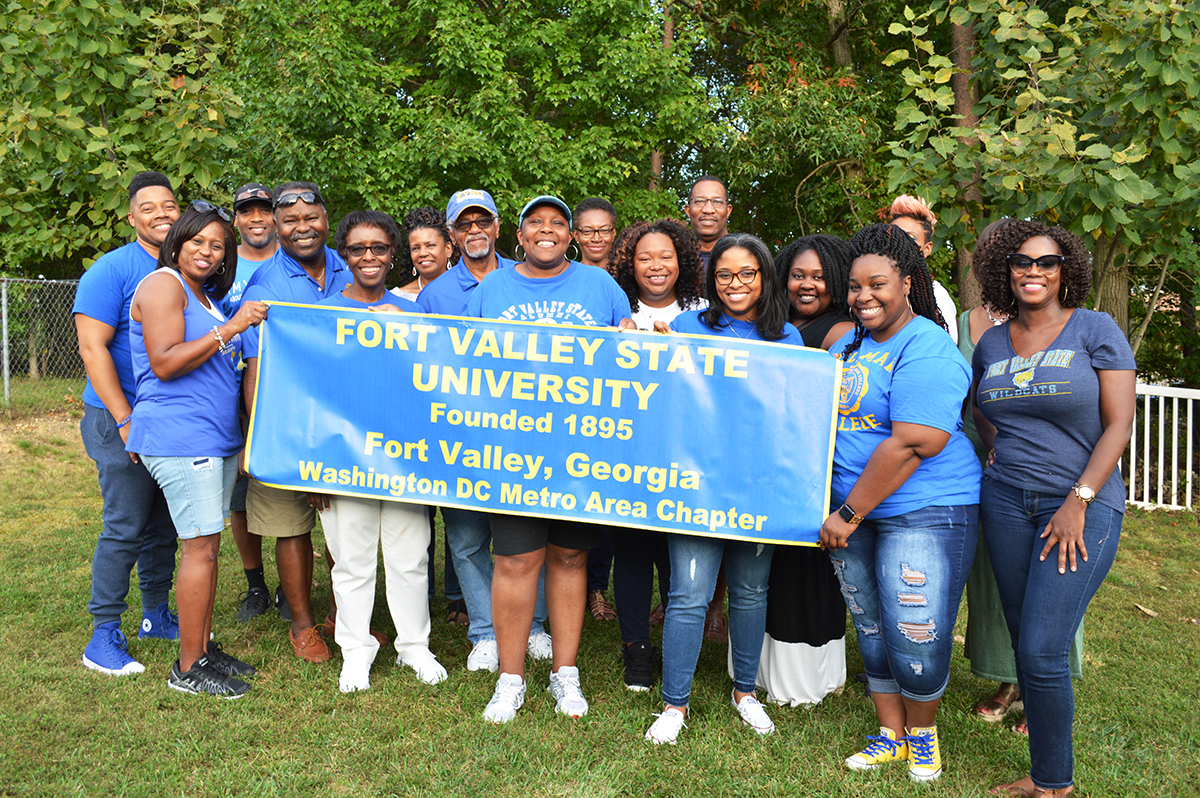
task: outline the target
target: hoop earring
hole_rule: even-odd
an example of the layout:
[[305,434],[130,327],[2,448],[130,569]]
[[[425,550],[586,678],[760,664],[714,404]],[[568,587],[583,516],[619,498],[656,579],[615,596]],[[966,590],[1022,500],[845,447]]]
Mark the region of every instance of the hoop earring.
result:
[[917,315],[915,311],[912,306],[910,296],[906,293],[906,303],[910,312],[914,315]]
[[[573,242],[568,249],[568,260],[574,260],[579,261],[581,258],[581,251],[578,246]],[[573,257],[569,255],[570,250],[573,246],[576,249],[577,257]]]
[[223,262],[222,264],[218,269],[216,272],[217,275],[221,275],[225,274],[225,267]]
[[1069,295],[1069,286],[1064,286],[1063,297],[1059,304],[1063,304],[1066,302]]
[[518,262],[524,262],[526,254],[521,244],[517,244],[514,250],[514,254],[516,254]]

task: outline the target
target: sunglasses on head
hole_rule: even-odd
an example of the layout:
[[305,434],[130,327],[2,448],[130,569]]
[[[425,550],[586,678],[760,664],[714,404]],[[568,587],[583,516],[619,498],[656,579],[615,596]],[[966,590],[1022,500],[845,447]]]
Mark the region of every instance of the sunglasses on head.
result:
[[214,212],[222,219],[227,222],[231,222],[232,220],[230,213],[227,209],[213,204],[204,200],[194,200],[191,204],[191,208],[201,213]]
[[323,203],[314,191],[303,191],[301,192],[291,192],[283,194],[275,202],[275,207],[289,207],[301,201],[311,204],[323,205]]

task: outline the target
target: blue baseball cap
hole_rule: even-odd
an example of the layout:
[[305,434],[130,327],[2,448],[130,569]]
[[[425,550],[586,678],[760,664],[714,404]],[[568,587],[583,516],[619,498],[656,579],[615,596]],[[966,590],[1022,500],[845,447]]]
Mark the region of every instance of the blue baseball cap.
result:
[[541,195],[529,201],[520,212],[518,224],[523,223],[525,219],[532,209],[541,205],[551,205],[562,211],[568,222],[568,226],[572,226],[572,214],[565,202],[558,198],[550,195]]
[[486,210],[495,216],[499,216],[497,208],[491,195],[486,191],[478,189],[466,189],[453,194],[446,207],[446,218],[448,223],[453,224],[461,212],[471,207],[478,207]]

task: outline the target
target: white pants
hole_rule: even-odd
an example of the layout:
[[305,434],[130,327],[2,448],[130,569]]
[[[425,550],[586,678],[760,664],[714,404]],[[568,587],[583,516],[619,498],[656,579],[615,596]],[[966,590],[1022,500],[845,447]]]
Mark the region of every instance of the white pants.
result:
[[430,533],[427,511],[424,505],[332,495],[329,508],[321,514],[327,544],[333,556],[332,584],[338,608],[335,637],[346,661],[373,662],[380,644],[369,632],[374,605],[378,552],[382,543],[386,598],[396,631],[395,649],[402,657],[412,650],[428,648],[430,629],[427,564]]

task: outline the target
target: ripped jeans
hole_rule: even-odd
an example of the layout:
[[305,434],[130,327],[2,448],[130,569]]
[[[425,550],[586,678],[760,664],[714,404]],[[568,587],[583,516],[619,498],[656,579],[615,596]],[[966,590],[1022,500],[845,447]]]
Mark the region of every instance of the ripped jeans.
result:
[[923,508],[897,516],[864,521],[848,538],[848,548],[829,552],[858,638],[859,648],[872,692],[899,693],[910,700],[924,702],[940,698],[948,683],[955,622],[967,575],[974,557],[978,531],[978,504]]

